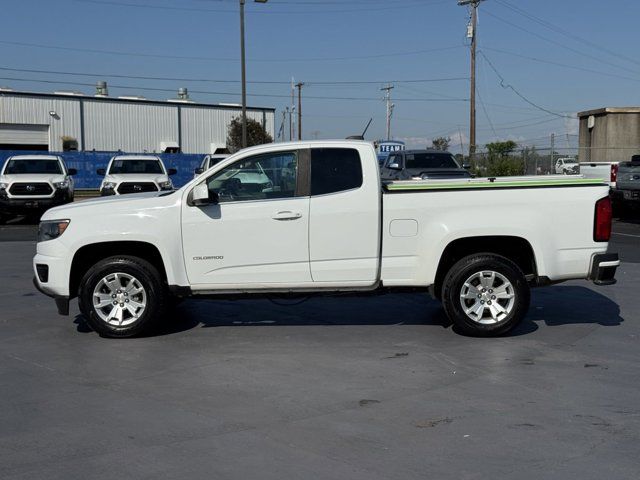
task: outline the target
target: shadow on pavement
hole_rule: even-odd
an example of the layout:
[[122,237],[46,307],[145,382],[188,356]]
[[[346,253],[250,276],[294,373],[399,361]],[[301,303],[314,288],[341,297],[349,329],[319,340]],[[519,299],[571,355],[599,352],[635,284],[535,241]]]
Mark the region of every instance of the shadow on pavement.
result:
[[[293,326],[348,326],[419,325],[449,328],[451,324],[439,303],[424,294],[389,294],[375,297],[315,297],[303,302],[299,300],[279,300],[272,302],[265,300],[188,300],[176,308],[169,321],[149,336],[161,336],[174,334],[197,328],[260,326],[264,327]],[[533,290],[531,308],[523,322],[506,336],[521,336],[537,331],[540,321],[551,327],[573,324],[596,324],[604,326],[618,326],[623,322],[618,305],[607,297],[586,287],[574,286],[556,286],[548,288]],[[79,314],[74,320],[78,332],[87,333],[93,331]]]

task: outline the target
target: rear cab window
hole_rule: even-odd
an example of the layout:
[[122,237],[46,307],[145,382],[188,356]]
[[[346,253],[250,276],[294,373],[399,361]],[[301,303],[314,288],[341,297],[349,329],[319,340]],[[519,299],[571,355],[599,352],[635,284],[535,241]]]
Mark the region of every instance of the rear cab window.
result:
[[406,169],[419,169],[423,168],[427,169],[436,168],[450,168],[455,169],[460,168],[452,155],[447,153],[406,153]]
[[312,148],[311,153],[311,196],[330,194],[360,188],[363,183],[363,176],[361,159],[358,150],[351,148]]

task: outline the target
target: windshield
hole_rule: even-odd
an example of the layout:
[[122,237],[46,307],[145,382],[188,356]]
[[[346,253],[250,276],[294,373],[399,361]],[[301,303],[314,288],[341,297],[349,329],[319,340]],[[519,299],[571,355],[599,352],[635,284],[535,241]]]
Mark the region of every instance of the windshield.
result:
[[578,162],[575,160],[564,160],[564,163],[567,164],[575,164]]
[[163,174],[162,166],[158,160],[146,160],[130,159],[128,160],[114,160],[111,165],[109,172],[109,174]]
[[406,163],[405,168],[410,169],[423,169],[446,168],[452,168],[457,169],[459,167],[452,155],[447,153],[430,153],[426,152],[424,153],[407,153],[405,157],[406,159]]
[[58,160],[26,159],[13,159],[8,162],[4,173],[8,175],[13,174],[63,174],[62,170]]

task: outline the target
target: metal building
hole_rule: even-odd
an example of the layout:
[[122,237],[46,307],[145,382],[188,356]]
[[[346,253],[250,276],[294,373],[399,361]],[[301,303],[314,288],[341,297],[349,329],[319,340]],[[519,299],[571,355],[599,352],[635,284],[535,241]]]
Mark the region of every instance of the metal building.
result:
[[608,107],[579,112],[579,162],[606,162],[627,161],[635,154],[640,154],[640,107]]
[[[241,106],[233,104],[211,104],[197,103],[190,100],[186,89],[181,88],[178,92],[178,98],[165,101],[148,100],[142,97],[108,97],[106,82],[98,82],[96,97],[75,92],[38,93],[15,91],[0,87],[0,150],[38,150],[61,151],[69,148],[85,151],[165,152],[200,153],[212,153],[215,148],[226,147],[227,129],[232,119],[241,115]],[[248,107],[246,116],[261,123],[273,138],[275,108]]]

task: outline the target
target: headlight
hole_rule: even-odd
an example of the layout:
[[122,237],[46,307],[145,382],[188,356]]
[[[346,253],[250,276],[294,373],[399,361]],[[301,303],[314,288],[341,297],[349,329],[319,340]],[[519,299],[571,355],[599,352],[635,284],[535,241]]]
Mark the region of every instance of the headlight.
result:
[[4,182],[0,182],[0,190],[6,189],[9,185],[8,183]]
[[48,241],[57,238],[63,234],[67,228],[71,220],[66,219],[64,220],[56,220],[46,221],[40,222],[38,230],[38,242]]
[[114,182],[104,182],[102,186],[103,189],[113,189],[115,188],[117,184]]
[[54,183],[54,186],[59,189],[65,189],[69,188],[69,180],[65,180],[63,181]]
[[159,185],[162,190],[169,190],[173,189],[173,185],[171,180],[170,180],[163,182],[159,182]]

